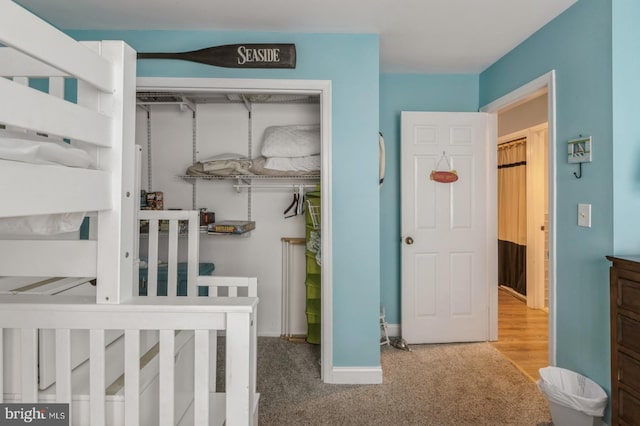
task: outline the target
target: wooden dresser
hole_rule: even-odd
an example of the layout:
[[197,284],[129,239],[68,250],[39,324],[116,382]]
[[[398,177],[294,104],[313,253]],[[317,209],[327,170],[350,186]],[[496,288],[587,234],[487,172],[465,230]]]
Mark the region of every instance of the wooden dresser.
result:
[[640,425],[640,255],[636,256],[606,256],[612,263],[610,271],[611,346],[611,405],[612,425]]

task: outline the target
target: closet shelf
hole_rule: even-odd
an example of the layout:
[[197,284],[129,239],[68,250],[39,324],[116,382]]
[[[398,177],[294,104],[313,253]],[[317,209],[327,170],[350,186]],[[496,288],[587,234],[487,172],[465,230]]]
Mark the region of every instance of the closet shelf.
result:
[[[298,188],[302,191],[302,188],[317,188],[317,184],[310,184],[292,183],[291,181],[318,181],[321,177],[318,175],[288,176],[284,175],[245,175],[223,176],[201,176],[183,175],[179,177],[185,180],[193,182],[197,180],[236,180],[237,182],[233,186],[239,194],[243,188],[249,189],[253,188],[257,189],[264,188]],[[252,181],[263,181],[261,182],[271,181],[271,183],[256,184]],[[275,183],[272,181],[289,181],[286,183]]]
[[186,180],[236,180],[241,181],[264,180],[316,180],[320,179],[320,175],[300,175],[296,176],[286,175],[244,175],[222,176],[207,175],[205,176],[181,175],[179,177]]

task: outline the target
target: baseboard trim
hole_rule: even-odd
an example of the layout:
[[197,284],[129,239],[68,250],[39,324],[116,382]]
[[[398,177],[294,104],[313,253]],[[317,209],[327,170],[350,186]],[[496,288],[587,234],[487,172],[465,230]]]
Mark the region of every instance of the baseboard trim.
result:
[[330,380],[325,382],[336,384],[382,384],[382,367],[333,367],[332,372],[332,376]]
[[400,337],[401,335],[401,329],[400,324],[388,324],[387,327],[388,336],[391,337]]

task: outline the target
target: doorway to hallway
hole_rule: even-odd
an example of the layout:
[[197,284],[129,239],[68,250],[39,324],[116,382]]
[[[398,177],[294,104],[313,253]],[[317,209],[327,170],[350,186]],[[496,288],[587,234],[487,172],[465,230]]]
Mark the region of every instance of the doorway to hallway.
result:
[[496,348],[520,370],[532,380],[536,382],[539,378],[538,370],[549,365],[548,358],[548,314],[545,310],[528,308],[525,302],[515,296],[510,292],[501,288],[498,292],[498,340],[490,343]]

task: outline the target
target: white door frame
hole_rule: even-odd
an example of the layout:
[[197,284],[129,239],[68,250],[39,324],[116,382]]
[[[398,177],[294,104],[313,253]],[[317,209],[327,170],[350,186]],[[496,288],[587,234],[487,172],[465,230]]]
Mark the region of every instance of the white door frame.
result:
[[[535,79],[513,91],[482,107],[479,111],[493,114],[497,117],[499,111],[522,104],[538,96],[546,90],[548,98],[548,157],[549,185],[548,189],[549,205],[549,326],[548,331],[549,343],[549,365],[556,365],[556,234],[556,177],[557,173],[556,160],[556,125],[555,121],[556,113],[555,78],[555,69]],[[498,327],[497,322],[498,313],[497,298],[492,299],[490,305],[490,322],[492,340],[497,340]]]
[[333,383],[333,346],[332,277],[332,223],[331,152],[332,134],[331,120],[332,114],[331,103],[331,80],[251,79],[199,78],[148,77],[137,77],[137,91],[206,91],[214,93],[232,92],[239,93],[306,94],[320,95],[321,129],[321,227],[323,231],[321,239],[322,262],[321,289],[322,306],[321,319],[321,377],[323,381],[329,383]]

